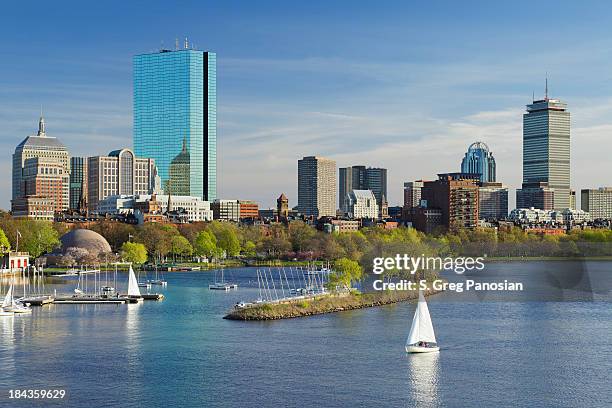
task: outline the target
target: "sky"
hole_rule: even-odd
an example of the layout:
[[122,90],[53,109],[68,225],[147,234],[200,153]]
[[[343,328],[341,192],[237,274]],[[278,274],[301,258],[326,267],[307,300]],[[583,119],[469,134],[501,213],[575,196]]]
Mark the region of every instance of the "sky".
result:
[[94,156],[132,145],[132,55],[173,47],[176,38],[187,38],[196,48],[217,52],[218,134],[218,181],[220,198],[255,199],[263,208],[273,206],[280,193],[286,193],[292,206],[297,205],[297,159],[314,154],[336,160],[338,166],[363,165],[388,168],[389,205],[401,205],[404,180],[435,179],[437,173],[459,171],[461,159],[472,141],[487,142],[496,159],[498,179],[510,187],[510,206],[514,204],[514,189],[520,186],[522,175],[522,115],[533,94],[543,97],[545,77],[549,78],[549,96],[567,101],[572,117],[572,187],[577,190],[612,185],[612,6],[604,2],[547,2],[401,1],[372,2],[202,1],[17,2],[3,3],[0,22],[0,208],[10,208],[12,154],[17,144],[36,131],[42,105],[49,135],[58,137],[74,156]]

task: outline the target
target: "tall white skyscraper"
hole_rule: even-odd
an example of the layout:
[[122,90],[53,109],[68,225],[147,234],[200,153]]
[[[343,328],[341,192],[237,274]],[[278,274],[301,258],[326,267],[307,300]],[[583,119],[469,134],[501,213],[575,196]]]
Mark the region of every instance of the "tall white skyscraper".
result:
[[317,218],[336,215],[336,161],[324,158],[312,156],[308,156],[298,161],[298,209],[301,214]]

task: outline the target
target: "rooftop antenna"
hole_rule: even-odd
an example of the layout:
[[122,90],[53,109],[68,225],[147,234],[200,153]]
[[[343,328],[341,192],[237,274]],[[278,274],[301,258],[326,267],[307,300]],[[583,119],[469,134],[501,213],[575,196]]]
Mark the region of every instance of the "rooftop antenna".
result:
[[185,37],[184,48],[187,49],[188,49],[189,45],[187,37]]
[[179,40],[177,36],[175,39],[175,50],[178,50],[179,48]]
[[532,90],[532,102],[535,102],[535,91]]
[[546,72],[545,87],[545,100],[548,100],[548,79],[547,74]]

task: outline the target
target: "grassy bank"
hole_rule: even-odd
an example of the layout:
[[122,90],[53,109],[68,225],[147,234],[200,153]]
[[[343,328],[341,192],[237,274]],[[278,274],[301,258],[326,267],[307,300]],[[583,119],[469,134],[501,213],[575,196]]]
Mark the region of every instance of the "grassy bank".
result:
[[[225,316],[224,319],[235,320],[274,320],[309,316],[385,305],[418,299],[418,291],[390,291],[363,293],[353,292],[349,294],[332,294],[319,296],[315,298],[294,300],[289,302],[272,304],[262,304],[244,308],[235,309]],[[437,292],[430,289],[426,291],[426,297]]]

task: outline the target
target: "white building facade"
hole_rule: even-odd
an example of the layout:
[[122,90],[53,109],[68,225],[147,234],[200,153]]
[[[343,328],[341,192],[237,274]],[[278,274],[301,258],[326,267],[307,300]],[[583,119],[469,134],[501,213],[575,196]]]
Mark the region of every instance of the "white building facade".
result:
[[[213,221],[213,213],[210,207],[210,203],[201,199],[202,198],[192,196],[156,195],[155,198],[160,207],[162,213],[168,213],[168,203],[170,199],[170,211],[175,211],[181,209],[186,210],[188,222]],[[122,196],[115,195],[106,198],[99,203],[100,214],[128,214],[133,213],[138,217],[134,210],[138,203],[142,203],[151,200],[152,195]]]
[[240,219],[240,204],[239,200],[230,200],[216,199],[212,204],[213,217],[217,220],[238,222]]

